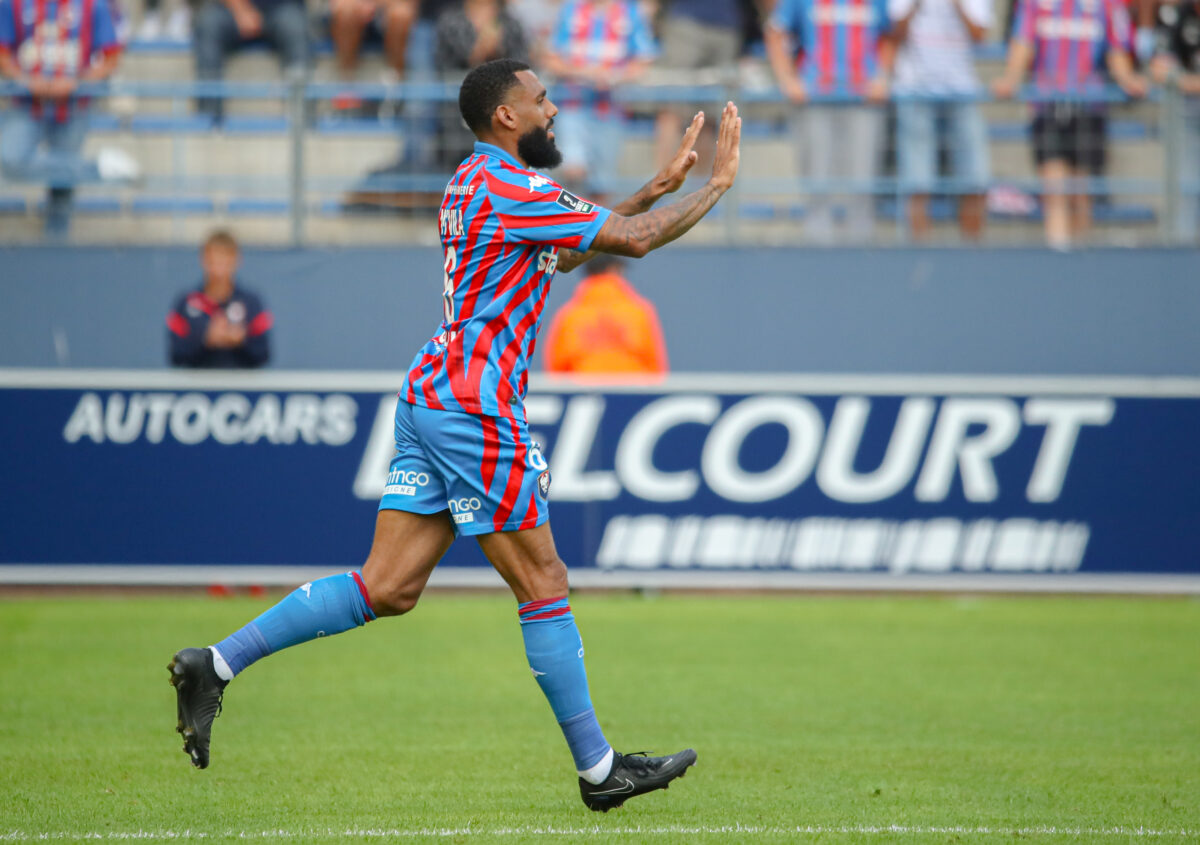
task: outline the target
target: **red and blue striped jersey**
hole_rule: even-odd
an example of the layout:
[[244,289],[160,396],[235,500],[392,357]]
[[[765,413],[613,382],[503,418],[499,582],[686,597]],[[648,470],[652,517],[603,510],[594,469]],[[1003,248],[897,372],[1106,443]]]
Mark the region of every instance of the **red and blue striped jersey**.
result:
[[886,0],[779,0],[768,24],[791,35],[798,50],[797,64],[801,77],[812,93],[843,93],[861,95],[867,84],[877,73],[879,40],[890,29]]
[[1076,93],[1104,84],[1101,70],[1106,52],[1110,49],[1124,49],[1130,38],[1128,12],[1119,0],[1021,0],[1014,28],[1014,37],[1033,46],[1035,51],[1033,82],[1037,87],[1065,93]]
[[[37,76],[79,78],[92,63],[95,54],[120,50],[113,13],[109,0],[0,0],[0,49],[11,53],[24,74]],[[55,118],[61,121],[66,119],[70,103],[79,101],[63,101],[57,106]],[[33,101],[34,114],[41,115],[41,102]]]
[[560,247],[587,251],[611,212],[568,192],[550,178],[522,166],[518,160],[495,145],[477,142],[473,153],[459,167],[447,186],[438,219],[444,259],[443,318],[440,331],[416,354],[400,397],[425,407],[501,417],[522,417],[527,375]]
[[[637,4],[631,0],[605,0],[599,3],[592,0],[567,0],[560,10],[549,44],[551,51],[567,64],[580,68],[619,69],[632,61],[653,59],[656,54],[655,42],[648,22]],[[606,110],[612,98],[609,92],[599,92],[580,85],[565,83],[566,95],[555,98],[565,105],[590,105]]]

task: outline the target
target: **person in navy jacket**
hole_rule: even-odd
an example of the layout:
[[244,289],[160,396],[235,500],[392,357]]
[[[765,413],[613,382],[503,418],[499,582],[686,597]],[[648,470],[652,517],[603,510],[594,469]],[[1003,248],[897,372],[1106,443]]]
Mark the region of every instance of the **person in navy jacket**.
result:
[[270,355],[270,333],[274,316],[264,307],[260,297],[236,283],[236,273],[241,255],[236,241],[228,231],[216,231],[207,238],[201,250],[201,263],[205,274],[202,285],[179,296],[167,317],[170,364],[177,366],[203,368],[256,368],[268,363]]

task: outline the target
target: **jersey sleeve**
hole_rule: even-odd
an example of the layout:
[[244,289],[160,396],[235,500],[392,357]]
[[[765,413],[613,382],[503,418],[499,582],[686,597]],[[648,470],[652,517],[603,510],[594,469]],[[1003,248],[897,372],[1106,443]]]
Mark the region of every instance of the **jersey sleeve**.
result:
[[490,201],[504,232],[505,241],[511,243],[535,243],[587,251],[612,211],[576,196],[548,178],[534,172],[514,168],[508,171],[487,172],[487,181]]
[[894,22],[902,20],[912,12],[917,0],[888,0],[887,9],[889,18]]
[[629,59],[634,60],[656,58],[658,52],[656,43],[649,22],[638,4],[630,3],[631,30],[629,40]]
[[799,0],[779,0],[768,20],[768,25],[778,30],[791,34],[796,40],[797,44],[802,43],[803,37]]
[[119,48],[120,44],[117,33],[113,7],[107,0],[103,0],[94,4],[92,12],[93,16],[93,49],[97,51],[109,51]]
[[1130,23],[1128,11],[1124,5],[1116,0],[1109,0],[1105,4],[1106,17],[1105,36],[1105,45],[1107,49],[1114,49],[1125,50],[1130,41]]
[[15,49],[17,36],[14,17],[13,4],[14,0],[0,0],[0,48],[11,50]]
[[888,33],[892,28],[892,21],[889,15],[888,6],[888,0],[875,0],[874,4],[874,20],[873,31],[877,37],[882,37]]
[[561,57],[565,57],[568,53],[571,39],[570,24],[574,13],[575,3],[569,2],[561,6],[557,16],[553,30],[548,41],[548,45],[551,51]]
[[171,364],[177,366],[198,366],[205,354],[204,338],[208,327],[209,315],[198,308],[188,308],[189,294],[185,293],[177,297],[166,318],[168,345],[168,359]]
[[1013,39],[1031,45],[1037,44],[1036,31],[1035,10],[1033,0],[1019,0],[1013,30]]
[[968,18],[977,26],[990,30],[994,24],[994,12],[990,0],[964,0],[962,7]]
[[247,293],[244,297],[246,308],[246,334],[244,343],[234,351],[241,365],[252,368],[265,365],[270,360],[270,331],[274,322],[273,314],[266,309],[257,295]]

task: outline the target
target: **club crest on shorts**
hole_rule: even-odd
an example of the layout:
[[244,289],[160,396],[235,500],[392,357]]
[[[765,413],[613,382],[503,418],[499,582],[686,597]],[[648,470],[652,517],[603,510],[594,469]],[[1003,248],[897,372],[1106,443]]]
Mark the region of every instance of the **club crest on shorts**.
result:
[[538,480],[538,488],[542,498],[547,498],[551,480],[551,475],[549,470],[546,470],[539,475]]

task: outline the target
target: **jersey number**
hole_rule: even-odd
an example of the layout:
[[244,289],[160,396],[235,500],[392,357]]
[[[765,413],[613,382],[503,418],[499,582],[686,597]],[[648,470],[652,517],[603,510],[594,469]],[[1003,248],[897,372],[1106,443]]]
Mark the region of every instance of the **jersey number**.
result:
[[[457,256],[455,247],[451,246],[446,249],[444,265],[443,296],[444,324],[448,327],[454,319],[454,292],[453,275],[457,266]],[[442,334],[440,340],[444,344],[453,339],[457,332],[450,333],[448,328]]]

